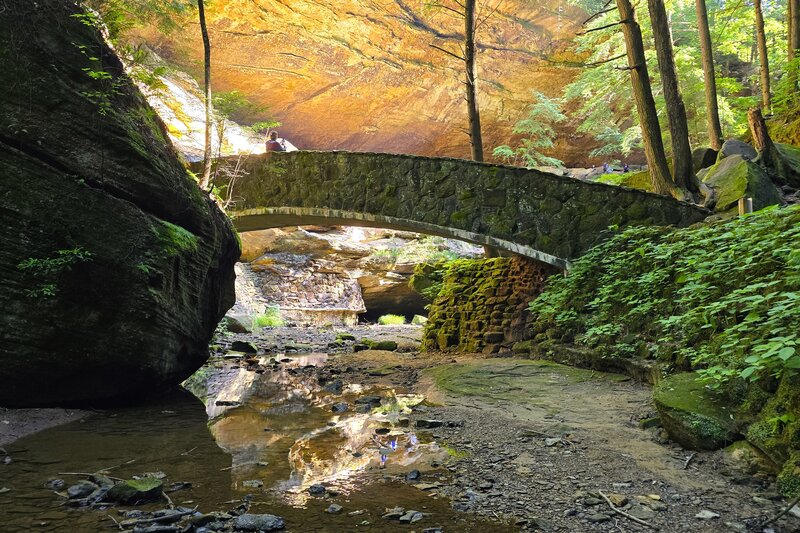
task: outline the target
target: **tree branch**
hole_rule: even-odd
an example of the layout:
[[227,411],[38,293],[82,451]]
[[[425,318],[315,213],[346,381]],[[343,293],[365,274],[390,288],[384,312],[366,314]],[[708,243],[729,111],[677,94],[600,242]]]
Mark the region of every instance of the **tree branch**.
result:
[[576,35],[580,36],[585,35],[589,33],[606,29],[628,22],[624,20],[619,21],[605,25],[598,27],[585,30],[576,34]]
[[[589,23],[589,22],[602,15],[613,11],[617,9],[614,5],[614,7],[607,8],[606,9],[604,5],[604,9],[595,13],[585,20],[580,26],[584,26]],[[606,7],[608,4],[607,2]]]
[[445,53],[461,61],[465,61],[465,58],[436,45],[431,43],[429,46],[440,51]]

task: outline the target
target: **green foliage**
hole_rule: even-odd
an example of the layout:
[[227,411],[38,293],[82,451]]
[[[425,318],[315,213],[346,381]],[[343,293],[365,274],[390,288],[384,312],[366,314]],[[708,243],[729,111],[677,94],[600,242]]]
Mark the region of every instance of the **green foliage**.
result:
[[28,258],[18,264],[16,268],[27,273],[36,280],[36,287],[24,290],[27,296],[32,298],[56,296],[58,289],[58,277],[71,270],[73,266],[90,260],[93,254],[79,246],[74,248],[57,250],[53,257],[45,258]]
[[264,313],[253,317],[252,326],[253,331],[263,328],[280,327],[284,325],[285,323],[281,316],[279,307],[275,306],[268,306]]
[[493,155],[510,163],[523,162],[527,167],[544,166],[550,166],[563,167],[563,162],[558,159],[544,155],[543,151],[554,148],[553,141],[556,135],[552,124],[565,122],[566,117],[561,110],[561,101],[557,99],[552,99],[537,91],[533,91],[534,101],[527,109],[528,115],[516,123],[511,131],[515,135],[521,135],[520,144],[516,149],[505,144],[494,149]]
[[[582,56],[587,67],[564,89],[564,105],[570,110],[570,118],[579,119],[578,131],[593,136],[601,145],[590,153],[590,157],[617,158],[641,147],[641,134],[631,89],[624,44],[618,23],[620,14],[615,10],[595,18],[588,26],[594,28],[609,27],[580,35],[575,39],[573,51]],[[719,111],[724,136],[731,137],[747,133],[746,111],[758,102],[759,74],[754,53],[754,11],[751,2],[726,3],[721,0],[707,0],[709,20],[716,61]],[[699,44],[694,3],[686,0],[670,0],[667,4],[674,40],[674,55],[689,125],[692,146],[707,146],[706,109],[704,98],[705,83],[701,66]],[[785,18],[786,1],[764,3],[765,28],[772,79],[782,78],[787,71],[785,45]],[[646,4],[636,5],[637,19],[642,29],[649,73],[664,136],[668,139],[669,134],[666,121],[666,110]],[[593,0],[573,0],[592,13],[601,11]],[[788,95],[798,93],[796,88],[784,92]],[[780,101],[779,90],[775,87],[776,98]]]
[[378,318],[378,325],[402,325],[406,323],[405,317],[401,315],[387,314]]
[[713,387],[732,379],[755,380],[768,375],[779,377],[800,369],[800,247],[800,205],[786,208],[768,208],[748,216],[687,229],[643,228],[628,229],[591,250],[576,262],[566,278],[555,277],[547,289],[530,307],[537,317],[536,332],[558,327],[577,333],[576,341],[591,345],[644,342],[644,353],[673,362],[689,361]]

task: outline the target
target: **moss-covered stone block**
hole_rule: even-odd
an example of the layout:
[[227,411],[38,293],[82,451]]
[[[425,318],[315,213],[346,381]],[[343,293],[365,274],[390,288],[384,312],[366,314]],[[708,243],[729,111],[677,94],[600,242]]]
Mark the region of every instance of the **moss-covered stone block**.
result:
[[663,379],[654,390],[654,401],[664,428],[673,440],[687,448],[697,450],[714,450],[719,449],[738,439],[738,434],[734,426],[731,410],[719,400],[714,393],[698,380],[696,373],[681,373]]
[[781,200],[780,193],[762,168],[755,163],[745,160],[739,155],[732,155],[721,160],[711,167],[703,179],[704,183],[714,190],[718,196],[716,207],[716,211],[723,211],[736,205],[739,199],[746,196],[752,197],[755,210],[761,209],[767,206],[779,204]]
[[800,451],[795,451],[784,465],[777,479],[778,488],[781,493],[788,498],[796,497],[800,495]]

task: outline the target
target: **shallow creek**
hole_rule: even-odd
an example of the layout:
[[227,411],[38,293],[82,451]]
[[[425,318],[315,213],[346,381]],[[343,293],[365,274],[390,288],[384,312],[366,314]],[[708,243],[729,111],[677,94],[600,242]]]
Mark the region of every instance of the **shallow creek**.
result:
[[[214,360],[185,384],[194,394],[182,390],[147,406],[98,412],[85,419],[37,433],[5,447],[14,461],[2,469],[0,484],[12,490],[0,496],[0,531],[116,531],[111,515],[119,520],[118,507],[103,509],[72,508],[46,483],[53,478],[64,479],[68,485],[85,478],[83,474],[106,470],[109,475],[125,479],[148,472],[163,472],[166,487],[178,482],[191,483],[191,488],[169,493],[176,506],[195,507],[201,512],[224,511],[236,507],[247,494],[252,495],[250,513],[273,513],[285,519],[288,531],[418,531],[439,526],[445,531],[514,531],[498,524],[482,522],[477,517],[452,510],[450,500],[405,479],[405,475],[416,468],[426,482],[447,479],[448,450],[433,441],[431,435],[411,429],[403,412],[421,399],[384,386],[363,387],[351,384],[337,391],[319,384],[313,367],[325,364],[326,354],[308,354],[303,356],[262,358],[249,367],[236,360]],[[424,512],[424,519],[412,525],[380,518],[393,506]],[[339,495],[311,496],[307,488],[320,483]],[[338,515],[324,512],[333,502],[344,507]],[[344,402],[350,406],[346,412],[335,413],[331,406]],[[367,401],[371,395],[383,397],[380,407]],[[140,507],[152,510],[166,507],[164,502]]]

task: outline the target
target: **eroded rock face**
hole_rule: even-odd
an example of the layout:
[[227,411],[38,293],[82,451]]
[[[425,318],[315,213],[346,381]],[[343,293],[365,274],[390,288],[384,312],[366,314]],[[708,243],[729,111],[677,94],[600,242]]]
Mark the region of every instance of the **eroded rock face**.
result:
[[[463,91],[463,66],[455,59],[431,47],[431,43],[458,52],[464,23],[443,10],[431,9],[423,0],[399,0],[378,3],[366,0],[216,0],[207,7],[213,51],[212,56],[214,83],[216,91],[238,90],[268,110],[264,113],[282,121],[281,133],[301,149],[369,151],[469,157],[469,138],[462,132],[467,122]],[[506,0],[478,33],[479,97],[486,154],[509,141],[512,124],[524,117],[533,89],[555,97],[578,70],[564,65],[577,59],[565,53],[566,45],[586,15],[564,2]],[[152,28],[134,37],[143,40],[176,65],[202,80],[202,44],[195,20],[186,21],[185,30],[165,36]],[[593,145],[590,139],[574,132],[574,125],[562,127],[554,152],[571,167],[584,162]],[[492,9],[498,2],[486,2]]]
[[165,130],[124,73],[119,61],[77,6],[57,0],[10,0],[0,14],[0,75],[4,86],[0,109],[0,270],[3,281],[0,303],[0,405],[102,404],[107,401],[155,393],[186,378],[206,360],[208,342],[219,320],[234,302],[233,265],[240,251],[229,221],[189,178],[166,139]]

